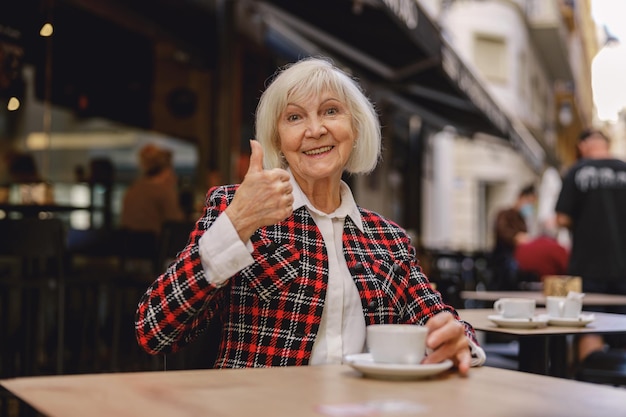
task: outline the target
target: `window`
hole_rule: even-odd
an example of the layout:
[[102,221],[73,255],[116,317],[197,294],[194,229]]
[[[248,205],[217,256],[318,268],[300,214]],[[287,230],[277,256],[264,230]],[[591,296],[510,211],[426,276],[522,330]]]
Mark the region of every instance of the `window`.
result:
[[486,35],[477,35],[475,39],[475,60],[476,66],[483,76],[488,80],[502,83],[506,83],[508,78],[508,67],[506,59],[506,44],[505,39]]

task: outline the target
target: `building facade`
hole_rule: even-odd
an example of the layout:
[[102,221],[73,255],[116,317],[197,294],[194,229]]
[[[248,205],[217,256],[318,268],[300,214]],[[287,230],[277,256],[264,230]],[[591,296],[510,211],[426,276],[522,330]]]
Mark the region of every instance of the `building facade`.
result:
[[[444,132],[436,134],[432,142],[433,176],[424,175],[424,202],[430,202],[423,218],[425,247],[467,252],[489,251],[493,244],[493,222],[497,211],[511,205],[520,189],[532,182],[539,187],[544,171],[550,167],[560,170],[574,160],[576,132],[592,124],[593,106],[591,95],[591,61],[596,50],[589,36],[592,25],[588,1],[571,2],[557,1],[447,1],[423,0],[424,7],[440,25],[446,38],[506,112],[522,124],[540,147],[545,158],[541,167],[533,166],[507,142],[479,134],[471,138],[452,134],[446,149],[447,158],[437,157],[439,135],[451,136]],[[440,197],[442,184],[448,191],[448,197]]]

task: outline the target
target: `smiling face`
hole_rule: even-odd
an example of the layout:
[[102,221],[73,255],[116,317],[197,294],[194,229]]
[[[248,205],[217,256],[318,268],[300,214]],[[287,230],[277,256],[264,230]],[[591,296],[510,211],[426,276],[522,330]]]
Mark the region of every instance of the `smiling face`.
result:
[[296,180],[305,191],[315,189],[318,185],[325,184],[338,185],[345,166],[351,154],[355,140],[355,134],[350,113],[347,104],[340,100],[339,95],[326,91],[304,97],[295,97],[289,100],[286,107],[279,117],[278,126],[278,133],[280,144],[280,149],[289,165]]

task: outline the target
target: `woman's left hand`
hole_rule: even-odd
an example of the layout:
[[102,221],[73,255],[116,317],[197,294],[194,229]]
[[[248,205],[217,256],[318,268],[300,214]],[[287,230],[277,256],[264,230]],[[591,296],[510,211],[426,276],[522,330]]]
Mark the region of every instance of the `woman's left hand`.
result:
[[431,363],[438,363],[447,359],[451,359],[459,371],[461,375],[467,375],[471,364],[471,353],[468,339],[466,335],[464,326],[458,321],[449,312],[442,312],[432,317],[427,321],[426,326],[429,330],[427,338],[427,348],[431,351],[423,362],[424,364]]

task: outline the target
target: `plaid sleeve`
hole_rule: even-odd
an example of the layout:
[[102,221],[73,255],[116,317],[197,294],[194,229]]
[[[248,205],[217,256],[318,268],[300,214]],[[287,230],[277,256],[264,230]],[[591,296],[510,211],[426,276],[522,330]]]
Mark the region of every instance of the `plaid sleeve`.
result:
[[175,261],[149,287],[140,300],[136,311],[135,324],[136,337],[140,346],[150,354],[174,352],[191,341],[206,328],[222,296],[217,287],[210,285],[204,274],[199,252],[198,241],[203,234],[226,208],[233,193],[229,187],[223,186],[209,191],[203,216],[198,220],[190,235],[187,245],[178,255]]

